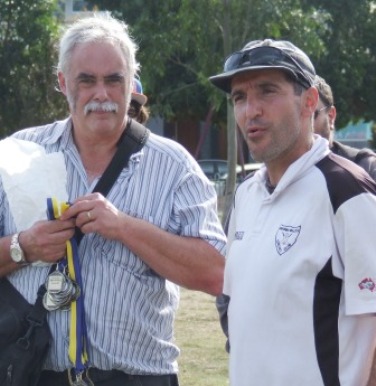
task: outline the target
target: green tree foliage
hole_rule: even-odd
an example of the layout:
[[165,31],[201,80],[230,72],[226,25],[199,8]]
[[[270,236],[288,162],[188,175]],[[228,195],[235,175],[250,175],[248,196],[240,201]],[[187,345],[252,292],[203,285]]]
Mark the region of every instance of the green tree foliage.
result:
[[321,36],[324,43],[325,49],[320,56],[314,58],[317,72],[325,78],[333,88],[338,113],[337,120],[337,126],[342,127],[352,120],[356,121],[359,117],[368,120],[375,120],[376,72],[376,3],[371,0],[306,0],[304,6],[317,8],[317,12],[324,12],[331,16],[326,21],[326,34]]
[[226,99],[209,84],[207,77],[219,72],[225,56],[230,52],[240,48],[249,40],[266,37],[283,38],[291,40],[310,55],[318,71],[333,86],[338,112],[338,126],[359,118],[375,119],[374,107],[376,76],[375,68],[376,54],[376,43],[375,2],[370,0],[174,0],[155,1],[151,0],[135,0],[131,2],[118,0],[104,0],[100,2],[100,9],[108,9],[124,19],[129,24],[140,45],[139,59],[142,64],[142,77],[153,109],[168,118],[191,115],[204,119],[211,104],[219,112],[213,117],[219,121],[226,121]]
[[63,98],[55,91],[56,79],[54,72],[55,57],[54,42],[58,32],[58,23],[55,16],[56,6],[55,1],[49,0],[30,1],[26,0],[0,0],[0,134],[1,138],[15,130],[25,127],[44,123],[57,116],[66,110]]
[[[129,24],[140,46],[138,58],[142,64],[142,80],[153,110],[170,120],[188,116],[204,119],[213,108],[216,112],[212,118],[219,123],[225,123],[227,114],[226,99],[223,94],[214,89],[208,81],[208,76],[220,72],[225,55],[252,39],[267,37],[290,39],[310,54],[319,73],[326,78],[333,87],[338,111],[338,126],[358,118],[375,119],[374,113],[376,42],[375,2],[371,0],[168,0],[161,1],[149,0],[103,0],[99,2],[94,0],[88,2],[111,11]],[[65,100],[55,90],[56,81],[53,67],[56,61],[56,55],[53,45],[58,31],[55,0],[39,0],[32,2],[25,0],[0,0],[0,136],[22,127],[42,123],[65,114],[66,110]]]
[[303,48],[319,53],[325,49],[318,33],[324,29],[326,16],[324,12],[319,13],[310,8],[303,12],[299,0],[275,0],[266,2],[262,0],[166,0],[159,2],[148,0],[127,2],[110,0],[102,0],[100,4],[101,9],[106,9],[127,22],[140,46],[138,57],[142,65],[142,79],[154,110],[169,118],[190,115],[204,119],[211,104],[220,112],[216,117],[220,121],[226,121],[226,98],[212,87],[208,80],[209,76],[220,71],[225,57],[232,51],[241,48],[247,41],[265,37],[285,38],[292,39]]

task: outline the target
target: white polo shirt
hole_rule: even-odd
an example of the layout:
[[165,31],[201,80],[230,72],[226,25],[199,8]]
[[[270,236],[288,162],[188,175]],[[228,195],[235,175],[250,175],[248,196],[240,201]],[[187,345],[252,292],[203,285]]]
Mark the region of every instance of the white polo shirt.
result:
[[266,169],[262,168],[250,179],[241,184],[236,194],[228,235],[229,239],[225,272],[224,293],[229,296],[230,379],[233,386],[364,386],[369,376],[373,350],[376,344],[376,318],[372,315],[376,310],[376,196],[376,186],[363,170],[351,162],[330,153],[326,140],[316,137],[313,148],[290,166],[271,195],[265,187]]

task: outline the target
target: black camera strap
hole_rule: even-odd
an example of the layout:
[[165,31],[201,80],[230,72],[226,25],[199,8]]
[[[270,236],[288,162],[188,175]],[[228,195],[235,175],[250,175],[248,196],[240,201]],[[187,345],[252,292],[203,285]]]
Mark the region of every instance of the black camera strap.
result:
[[[116,180],[125,166],[127,165],[131,155],[141,150],[148,138],[150,132],[146,127],[135,121],[130,118],[129,117],[127,125],[119,141],[117,149],[111,161],[104,172],[102,176],[92,191],[97,192],[105,196],[108,194]],[[78,228],[76,228],[75,237],[78,245],[84,235]]]
[[110,163],[104,172],[102,176],[94,188],[92,192],[98,192],[105,196],[107,195],[123,168],[127,165],[131,155],[139,151],[143,146],[145,144],[150,132],[146,127],[129,118],[126,129],[124,131],[119,141],[116,153],[114,155]]

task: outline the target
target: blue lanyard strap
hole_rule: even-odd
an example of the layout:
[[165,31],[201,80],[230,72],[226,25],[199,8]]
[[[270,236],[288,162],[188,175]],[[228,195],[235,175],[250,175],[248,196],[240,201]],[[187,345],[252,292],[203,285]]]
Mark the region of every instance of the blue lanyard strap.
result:
[[[87,334],[85,318],[84,302],[83,285],[79,260],[78,247],[75,237],[73,237],[66,242],[66,257],[58,263],[59,269],[63,269],[68,268],[68,275],[71,280],[78,285],[80,292],[79,296],[70,303],[70,323],[69,342],[68,355],[71,362],[74,366],[74,372],[76,376],[82,374],[88,366],[87,341]],[[49,220],[58,219],[65,210],[69,208],[69,203],[64,202],[60,203],[54,198],[47,198],[47,214]]]

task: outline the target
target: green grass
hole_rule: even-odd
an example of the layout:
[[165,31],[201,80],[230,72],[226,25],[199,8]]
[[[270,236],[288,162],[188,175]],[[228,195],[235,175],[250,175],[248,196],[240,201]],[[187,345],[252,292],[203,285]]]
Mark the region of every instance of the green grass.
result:
[[177,344],[181,350],[181,354],[178,360],[179,364],[179,381],[181,386],[228,386],[228,355],[225,350],[225,338],[220,327],[217,311],[215,307],[215,300],[212,296],[199,292],[181,289],[181,298],[180,305],[175,323],[175,334]]

